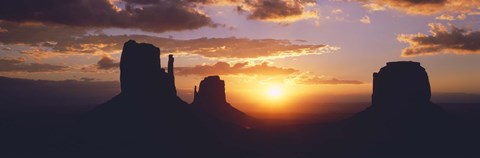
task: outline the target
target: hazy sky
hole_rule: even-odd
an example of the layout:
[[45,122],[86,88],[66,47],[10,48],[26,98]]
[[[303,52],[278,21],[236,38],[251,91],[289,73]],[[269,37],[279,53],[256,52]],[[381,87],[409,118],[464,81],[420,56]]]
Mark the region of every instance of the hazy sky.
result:
[[219,75],[226,81],[227,95],[232,102],[253,102],[271,96],[270,104],[280,101],[269,94],[272,89],[280,89],[283,102],[330,94],[343,95],[370,94],[372,73],[377,71],[389,61],[408,60],[421,62],[429,74],[433,92],[448,92],[480,93],[480,1],[476,0],[320,0],[112,0],[56,0],[42,1],[34,0],[12,1],[0,1],[0,75],[19,78],[57,80],[73,79],[78,80],[119,80],[118,64],[122,45],[129,39],[151,43],[160,48],[162,53],[162,67],[166,64],[166,54],[174,54],[178,89],[190,90],[204,77],[210,75]]

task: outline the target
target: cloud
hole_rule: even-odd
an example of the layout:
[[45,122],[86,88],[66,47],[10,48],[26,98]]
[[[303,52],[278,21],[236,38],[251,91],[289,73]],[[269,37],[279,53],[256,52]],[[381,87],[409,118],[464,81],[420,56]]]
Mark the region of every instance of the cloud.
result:
[[311,73],[301,73],[293,78],[293,81],[298,84],[311,85],[326,85],[324,84],[331,85],[348,84],[352,84],[354,85],[359,84],[363,84],[363,82],[355,80],[348,80],[333,78],[329,78],[322,76],[315,75]]
[[467,54],[480,54],[480,31],[476,31],[468,29],[458,28],[452,25],[449,30],[445,25],[432,23],[428,26],[430,26],[430,31],[431,35],[427,35],[419,33],[417,34],[402,34],[397,37],[398,40],[409,44],[409,47],[403,49],[402,56],[406,57],[410,56],[433,55],[444,53]]
[[117,28],[138,29],[151,32],[159,32],[189,30],[197,29],[205,26],[212,27],[225,27],[225,25],[216,23],[205,13],[202,10],[203,6],[215,6],[232,5],[236,6],[239,13],[246,13],[248,18],[256,20],[274,22],[289,23],[303,19],[318,18],[318,14],[316,10],[308,9],[317,4],[315,0],[67,0],[50,0],[46,1],[30,0],[23,0],[19,1],[11,0],[0,1],[0,20],[24,23],[25,22],[34,22],[47,24],[64,25],[76,27],[95,28]]
[[440,20],[452,21],[457,20],[465,20],[467,18],[467,14],[460,14],[456,16],[451,15],[447,14],[441,14],[441,15],[436,17],[435,19]]
[[414,14],[429,15],[448,12],[449,13],[467,13],[476,10],[480,7],[480,1],[476,0],[355,0],[365,4],[362,6],[372,11],[377,11],[384,10],[384,8],[389,8],[397,10],[404,12],[408,14]]
[[12,48],[4,46],[0,46],[0,50],[9,52],[12,51]]
[[199,65],[192,67],[180,67],[176,68],[176,74],[185,76],[188,75],[206,76],[213,75],[271,75],[289,75],[299,71],[295,69],[287,68],[277,67],[270,65],[266,62],[260,64],[254,65],[250,65],[246,62],[239,63],[233,64],[229,64],[225,62],[218,62],[212,65]]
[[82,36],[88,32],[84,28],[74,27],[69,27],[56,25],[50,26],[38,23],[19,23],[4,21],[0,21],[0,27],[9,30],[6,32],[0,32],[0,42],[6,44],[25,44],[34,46],[38,46],[47,45],[52,42],[75,40],[73,39],[76,37]]
[[369,16],[365,16],[361,18],[360,21],[362,23],[366,24],[370,24],[371,22],[370,17]]
[[63,71],[67,69],[69,67],[63,66],[55,65],[40,63],[24,63],[26,62],[24,58],[0,58],[0,72],[46,72]]
[[169,45],[165,45],[165,43],[158,43],[158,47],[163,48],[163,52],[172,53],[187,53],[199,55],[210,58],[234,58],[238,59],[257,58],[280,58],[296,56],[311,55],[317,55],[336,50],[339,48],[324,45],[308,44],[293,44],[290,40],[267,39],[252,39],[231,37],[229,38],[203,38],[183,41],[177,40]]
[[80,81],[87,81],[88,82],[98,80],[96,78],[86,77],[82,77],[81,76]]
[[197,9],[193,2],[182,0],[131,0],[117,1],[124,5],[123,9],[110,0],[50,0],[46,1],[30,0],[23,0],[19,1],[13,0],[0,1],[0,19],[9,21],[20,22],[38,22],[50,24],[59,24],[73,26],[107,28],[113,27],[118,28],[130,28],[156,32],[174,31],[195,29],[206,26],[216,26],[208,16]]
[[305,84],[313,85],[324,84],[331,84],[335,85],[340,84],[363,84],[363,82],[355,80],[340,80],[335,78],[327,79],[329,78],[315,77],[313,78],[312,78],[305,80],[300,83]]
[[106,54],[106,55],[103,56],[97,63],[98,70],[99,69],[107,70],[110,69],[117,69],[120,65],[120,63],[118,62],[110,56]]
[[329,78],[321,76],[318,76],[309,72],[302,72],[299,70],[291,68],[279,67],[273,66],[266,62],[259,64],[250,65],[246,62],[239,63],[233,64],[229,64],[225,62],[218,62],[212,65],[199,65],[192,67],[182,67],[176,68],[176,75],[184,76],[193,75],[199,76],[222,75],[234,75],[267,76],[271,79],[291,83],[307,85],[319,85],[326,84],[330,85],[345,84],[362,84],[362,81],[352,80],[344,80],[333,78]]
[[231,37],[225,38],[202,38],[186,40],[179,40],[170,38],[142,35],[122,35],[86,34],[85,30],[79,28],[75,29],[71,29],[63,26],[56,26],[52,27],[43,25],[33,24],[19,24],[10,22],[0,21],[0,27],[8,28],[10,32],[0,33],[0,43],[7,44],[18,44],[32,47],[20,53],[37,58],[45,58],[50,56],[63,55],[98,55],[109,54],[121,51],[124,42],[133,39],[139,42],[144,42],[153,44],[160,48],[162,53],[169,54],[181,54],[198,55],[209,58],[234,58],[238,59],[257,58],[282,58],[295,56],[314,55],[335,51],[340,48],[321,44],[308,44],[304,43],[300,44],[287,40],[271,39],[252,39]]
[[0,33],[8,32],[8,30],[1,27],[0,28]]
[[314,5],[317,3],[313,0],[256,0],[252,1],[246,0],[237,7],[238,12],[248,12],[248,18],[258,20],[264,21],[281,22],[287,22],[287,23],[304,19],[314,18],[318,18],[318,13],[314,10],[306,10],[306,6],[310,5]]
[[451,21],[456,20],[456,18],[454,16],[446,14],[443,14],[439,16],[434,19],[440,20],[444,20]]
[[343,10],[341,9],[333,9],[331,12],[331,14],[342,14],[343,12]]
[[364,4],[361,6],[369,10],[370,11],[383,11],[387,9],[383,6],[376,3],[367,3],[365,4]]

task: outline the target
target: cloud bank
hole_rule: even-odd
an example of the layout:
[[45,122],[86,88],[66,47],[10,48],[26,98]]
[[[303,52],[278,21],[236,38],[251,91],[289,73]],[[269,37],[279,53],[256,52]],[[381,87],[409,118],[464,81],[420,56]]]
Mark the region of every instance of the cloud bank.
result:
[[84,34],[87,32],[80,28],[74,28],[59,26],[52,27],[40,24],[19,24],[11,22],[0,21],[0,27],[8,29],[10,31],[0,33],[0,43],[18,45],[26,45],[32,47],[22,52],[22,54],[38,57],[45,57],[59,55],[100,55],[118,52],[121,50],[124,42],[133,39],[139,42],[151,43],[160,48],[163,54],[182,54],[197,55],[209,58],[249,59],[254,58],[282,58],[295,56],[314,55],[331,52],[339,48],[321,44],[296,44],[290,40],[272,39],[254,39],[230,37],[224,38],[203,38],[184,40],[144,35],[116,35],[94,34]]
[[[0,19],[9,21],[20,22],[40,22],[50,24],[57,24],[73,26],[104,28],[111,28],[109,27],[140,29],[146,31],[159,32],[197,29],[204,26],[216,26],[209,17],[197,9],[191,2],[182,0],[127,0],[123,1],[107,0],[50,0],[46,1],[30,0],[5,0],[0,2]],[[118,7],[115,2],[122,2],[123,8]]]
[[291,68],[280,67],[274,66],[266,62],[260,64],[256,64],[250,65],[245,62],[233,64],[229,64],[225,62],[218,62],[212,65],[199,65],[192,67],[180,67],[176,68],[176,75],[185,76],[194,75],[199,76],[222,75],[238,75],[261,76],[267,76],[273,79],[287,81],[292,81],[296,84],[309,85],[327,85],[350,84],[363,84],[363,82],[355,80],[346,80],[333,78],[329,78],[315,75],[311,73],[306,72],[302,72],[299,70]]
[[433,55],[445,53],[466,54],[480,54],[480,31],[476,31],[468,29],[460,28],[456,27],[452,25],[449,30],[445,25],[432,23],[429,24],[430,30],[431,35],[421,34],[422,33],[414,34],[402,34],[397,37],[399,41],[404,42],[409,44],[409,47],[403,49],[402,56],[407,57],[412,56]]
[[176,75],[195,75],[199,76],[220,75],[277,75],[289,75],[299,71],[291,68],[285,68],[273,66],[266,62],[259,64],[251,65],[249,66],[247,62],[238,63],[234,64],[229,64],[225,62],[218,62],[212,65],[199,65],[192,67],[180,67],[176,68]]
[[24,58],[0,58],[0,72],[48,72],[65,71],[68,67],[64,66],[48,64],[44,63],[26,63]]
[[[190,30],[197,29],[203,27],[223,27],[224,25],[213,22],[207,14],[202,11],[202,6],[217,6],[232,5],[236,6],[239,13],[246,13],[249,19],[264,21],[288,23],[299,20],[311,18],[317,18],[317,12],[312,10],[307,10],[306,7],[316,5],[315,0],[67,0],[49,0],[45,1],[31,0],[5,0],[0,2],[0,20],[23,23],[28,22],[33,22],[57,25],[65,25],[74,27],[97,28],[116,28],[137,29],[150,32],[160,32]],[[0,29],[0,31],[5,31],[5,29]]]
[[378,11],[385,10],[385,8],[389,8],[401,11],[405,13],[410,14],[430,15],[444,12],[451,13],[468,13],[477,10],[480,6],[480,1],[476,0],[355,0],[359,2],[364,3],[364,7],[372,11]]

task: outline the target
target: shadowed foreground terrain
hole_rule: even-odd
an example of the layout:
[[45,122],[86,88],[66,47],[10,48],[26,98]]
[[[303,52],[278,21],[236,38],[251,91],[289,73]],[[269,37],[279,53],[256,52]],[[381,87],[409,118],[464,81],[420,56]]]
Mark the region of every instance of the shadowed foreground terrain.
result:
[[[0,94],[4,94],[0,116],[0,157],[277,157],[471,157],[479,157],[480,153],[477,149],[480,138],[479,134],[480,112],[475,104],[453,105],[449,104],[439,105],[431,102],[430,84],[426,70],[418,62],[390,62],[377,73],[373,73],[373,85],[372,104],[357,114],[343,114],[340,119],[332,119],[328,121],[316,121],[315,116],[306,116],[305,121],[263,120],[254,118],[239,110],[227,102],[224,81],[218,76],[205,77],[194,90],[194,100],[190,105],[179,98],[175,87],[174,58],[170,54],[167,71],[160,67],[160,49],[150,44],[140,43],[130,40],[124,44],[121,60],[120,93],[101,105],[95,106],[86,111],[43,111],[38,109],[24,110],[29,107],[17,104],[15,100],[29,98],[17,98],[13,95],[9,96],[9,91],[16,91],[14,86],[1,90]],[[46,80],[37,85],[27,80],[17,80],[6,78],[0,78],[4,82],[47,86],[51,83]],[[114,89],[117,82],[112,82],[106,87],[98,87],[98,91]],[[453,106],[467,107],[471,110],[450,110],[459,108]],[[80,88],[85,86],[72,80],[72,84]],[[52,103],[55,108],[59,103]]]

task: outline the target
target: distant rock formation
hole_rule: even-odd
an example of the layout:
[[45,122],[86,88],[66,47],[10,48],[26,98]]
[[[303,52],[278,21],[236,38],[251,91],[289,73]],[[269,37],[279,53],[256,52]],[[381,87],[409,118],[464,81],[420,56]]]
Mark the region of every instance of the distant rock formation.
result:
[[197,88],[195,85],[194,94],[194,99],[191,105],[196,108],[209,114],[222,121],[234,123],[241,125],[245,127],[249,127],[254,126],[254,119],[232,106],[226,101],[225,88],[225,84],[223,80],[221,80],[219,76],[208,76],[203,79],[200,83],[199,89],[197,93]]

